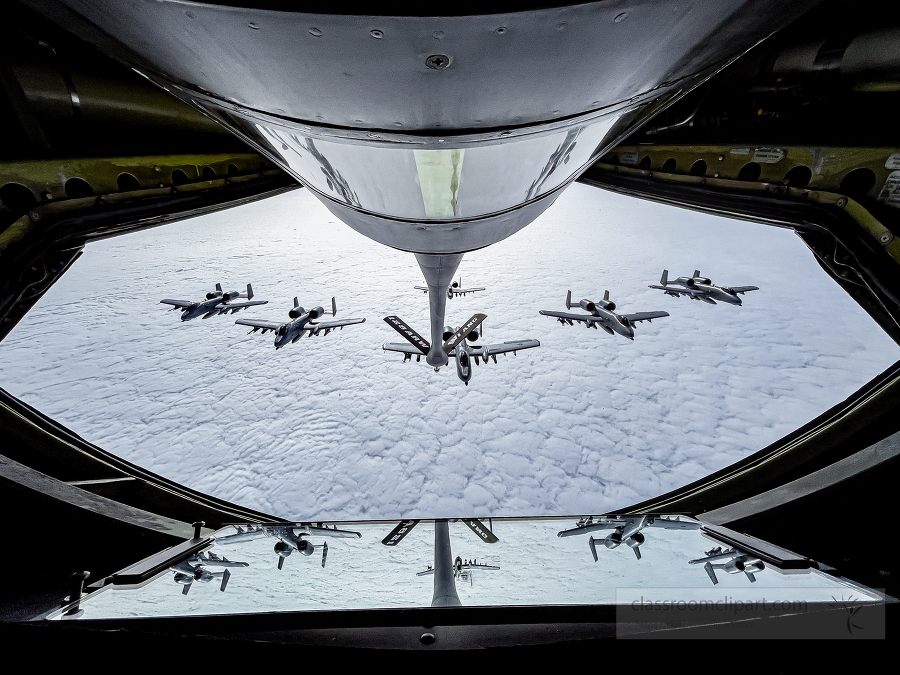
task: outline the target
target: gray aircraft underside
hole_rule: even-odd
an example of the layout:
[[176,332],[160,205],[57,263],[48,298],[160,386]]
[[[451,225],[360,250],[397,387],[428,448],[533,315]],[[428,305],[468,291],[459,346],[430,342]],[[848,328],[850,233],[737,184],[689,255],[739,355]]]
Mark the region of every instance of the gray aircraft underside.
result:
[[717,547],[705,552],[705,557],[689,561],[690,564],[704,564],[704,568],[713,585],[717,585],[718,581],[715,571],[717,569],[722,570],[729,574],[738,574],[743,573],[751,583],[757,582],[755,574],[765,569],[765,564],[756,556],[736,548],[733,548],[723,551],[721,547]]
[[613,529],[612,533],[601,539],[595,539],[589,536],[589,547],[595,562],[599,560],[596,548],[598,543],[605,545],[610,550],[624,544],[632,549],[637,559],[641,559],[640,546],[645,543],[645,537],[640,531],[648,527],[655,527],[667,529],[695,530],[700,528],[699,522],[691,520],[657,516],[613,516],[611,517],[600,517],[596,521],[591,517],[579,520],[574,528],[558,532],[558,537],[566,537]]
[[[460,277],[459,281],[453,281],[447,289],[447,296],[449,300],[461,295],[464,296],[468,294],[486,290],[484,287],[474,288],[462,288],[461,277]],[[415,286],[415,290],[420,290],[427,294],[430,289],[426,286]]]
[[[221,578],[220,591],[224,592],[231,575],[228,568],[248,567],[249,563],[245,562],[229,561],[225,556],[220,557],[211,552],[207,553],[199,552],[171,567],[175,573],[174,581],[183,585],[182,595],[187,595],[194,581],[207,583],[216,578]],[[226,568],[219,572],[211,572],[206,567],[217,567]]]
[[[276,336],[274,343],[276,350],[290,343],[296,342],[306,333],[310,337],[326,335],[333,330],[349,325],[364,323],[366,318],[345,319],[332,321],[318,322],[314,320],[329,312],[320,306],[307,310],[299,305],[298,297],[294,297],[294,306],[289,312],[290,321],[286,323],[244,319],[235,321],[237,325],[252,326],[251,334],[261,329],[263,334],[269,331],[274,331]],[[331,316],[336,315],[336,302],[333,296]]]
[[[450,358],[455,358],[459,378],[467,386],[472,376],[472,360],[477,365],[490,359],[497,363],[496,354],[509,353],[541,346],[538,340],[518,340],[486,345],[468,344],[484,336],[478,329],[487,315],[477,313],[456,330],[449,326],[445,326],[442,335],[442,351]],[[383,350],[404,353],[404,362],[410,360],[414,354],[418,363],[424,354],[428,363],[428,356],[432,351],[432,346],[400,318],[392,315],[384,318],[385,322],[400,333],[410,343],[384,343]],[[435,372],[439,370],[440,365],[434,365]]]
[[616,304],[609,300],[609,292],[607,289],[602,300],[595,302],[583,298],[579,303],[573,304],[571,300],[571,291],[567,292],[566,304],[567,308],[579,307],[590,313],[586,314],[578,314],[549,310],[539,310],[540,315],[555,317],[561,324],[573,325],[575,321],[584,322],[587,327],[597,329],[598,326],[610,334],[617,333],[633,340],[634,336],[634,324],[643,321],[652,322],[653,319],[669,316],[668,312],[662,311],[642,312],[630,314],[615,314]]
[[700,276],[700,270],[695,270],[692,277],[679,277],[671,281],[668,280],[668,270],[663,270],[660,285],[649,285],[650,288],[662,290],[668,295],[675,297],[686,296],[706,303],[715,305],[718,301],[741,306],[743,301],[737,295],[760,289],[754,286],[721,287],[713,284],[709,278]]
[[[265,304],[269,301],[252,301],[253,293],[251,284],[247,284],[247,293],[241,293],[237,291],[223,292],[221,284],[217,283],[214,291],[207,293],[205,300],[194,302],[184,300],[164,299],[159,303],[173,305],[172,311],[180,309],[182,313],[181,320],[186,321],[201,316],[205,319],[231,311],[232,314],[247,307]],[[234,299],[247,298],[247,302],[233,302]]]
[[328,553],[328,546],[326,541],[319,545],[315,545],[306,537],[361,538],[360,532],[339,529],[335,526],[330,528],[320,523],[316,525],[310,524],[300,524],[250,527],[245,530],[238,526],[235,534],[217,537],[216,543],[225,545],[265,537],[273,537],[279,540],[273,548],[278,557],[277,570],[283,569],[284,560],[295,551],[305,556],[311,556],[317,549],[322,551],[321,567],[325,567]]

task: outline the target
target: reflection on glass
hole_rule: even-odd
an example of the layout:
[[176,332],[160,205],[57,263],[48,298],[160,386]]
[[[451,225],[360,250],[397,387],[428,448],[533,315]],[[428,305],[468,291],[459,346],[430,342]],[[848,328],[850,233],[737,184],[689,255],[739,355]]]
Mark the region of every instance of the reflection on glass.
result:
[[[229,561],[225,556],[220,557],[214,553],[201,551],[175,564],[170,568],[175,571],[174,582],[183,585],[182,595],[187,595],[195,581],[204,583],[208,583],[214,579],[221,579],[219,590],[224,592],[231,576],[229,568],[242,567],[248,567],[250,563],[244,562]],[[220,571],[209,571],[209,567],[224,568]]]
[[250,134],[263,148],[309,187],[339,203],[386,217],[427,221],[431,219],[451,220],[476,218],[518,207],[561,186],[593,158],[616,118],[607,117],[580,123],[570,128],[476,143],[447,139],[446,147],[433,149],[412,143],[349,142],[345,139],[312,138],[289,128],[249,121],[241,122],[243,131]]
[[[228,527],[215,534],[216,555],[210,552],[172,563],[172,569],[193,581],[223,581],[195,585],[189,596],[171,593],[172,572],[167,569],[155,580],[141,587],[106,586],[81,599],[82,619],[295,611],[458,606],[561,605],[608,605],[653,600],[712,601],[723,597],[749,602],[781,600],[824,604],[849,593],[864,602],[880,602],[880,594],[814,568],[784,570],[720,541],[718,548],[708,549],[715,535],[690,518],[639,514],[612,518],[548,519],[403,521],[392,529],[390,523],[301,524]],[[322,551],[322,564],[283,564],[286,557],[298,552],[307,557]],[[227,575],[228,567],[249,567],[239,574]],[[710,584],[697,568],[708,566]],[[694,556],[702,549],[708,552],[702,559]],[[218,592],[227,582],[228,593]],[[273,560],[272,538],[278,563]]]

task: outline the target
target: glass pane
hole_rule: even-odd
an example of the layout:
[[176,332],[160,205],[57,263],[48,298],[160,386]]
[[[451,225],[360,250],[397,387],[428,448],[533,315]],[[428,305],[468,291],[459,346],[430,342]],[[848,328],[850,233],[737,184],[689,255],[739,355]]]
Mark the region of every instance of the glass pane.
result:
[[[575,519],[523,519],[477,522],[500,540],[487,544],[463,520],[446,523],[450,548],[443,563],[452,568],[452,586],[462,606],[630,604],[643,598],[643,602],[720,601],[765,602],[829,603],[852,595],[856,601],[880,601],[880,594],[813,569],[786,573],[767,564],[753,574],[724,570],[728,563],[743,556],[748,569],[756,558],[739,549],[728,555],[730,547],[703,534],[697,522],[687,518],[659,517],[646,519],[636,534],[643,538],[638,557],[626,541],[610,549],[602,542],[627,528],[630,521],[616,519],[607,525],[599,518],[578,529]],[[291,531],[317,548],[308,556],[278,538],[279,526],[263,527],[255,538],[237,537],[234,526],[217,532],[215,544],[204,553],[248,566],[224,568],[220,561],[193,562],[194,568],[220,574],[204,582],[195,580],[187,588],[183,570],[165,570],[155,581],[134,590],[109,585],[82,601],[83,619],[203,615],[208,614],[418,607],[432,606],[436,585],[433,569],[442,564],[436,553],[435,521],[420,521],[394,547],[381,544],[396,523],[363,522],[325,525],[359,533],[361,538],[325,537],[323,530],[299,525]],[[717,583],[713,584],[701,561],[711,551]],[[278,569],[278,547],[292,549]],[[224,591],[220,591],[223,568],[231,572]],[[329,550],[323,567],[321,545],[327,542]],[[558,532],[575,529],[575,535],[559,537]],[[718,546],[726,555],[712,551]]]

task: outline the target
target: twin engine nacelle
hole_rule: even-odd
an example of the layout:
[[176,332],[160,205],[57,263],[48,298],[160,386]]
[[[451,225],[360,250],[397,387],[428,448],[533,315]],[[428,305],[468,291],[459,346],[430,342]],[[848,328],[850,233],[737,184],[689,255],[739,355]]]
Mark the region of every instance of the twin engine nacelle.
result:
[[598,306],[609,311],[615,311],[616,305],[614,302],[606,300],[599,300],[595,302],[586,299],[582,299],[579,303],[580,307],[588,312],[593,313]]
[[222,297],[223,294],[219,291],[211,291],[213,292],[209,292],[205,295],[207,300],[211,300],[217,298]]
[[[308,312],[305,308],[299,306],[292,308],[289,312],[289,317],[296,320]],[[318,318],[326,313],[323,307],[319,306],[308,311],[310,320]]]
[[300,553],[307,556],[311,556],[314,551],[314,545],[308,541],[301,539],[293,546],[281,541],[275,544],[274,550],[280,557],[285,558],[289,556],[295,549]]
[[241,295],[239,291],[230,291],[222,294],[222,300],[226,302],[233,300],[238,299]]
[[766,567],[762,561],[757,559],[741,560],[732,560],[725,564],[723,570],[730,574],[749,573],[755,573],[763,570]]
[[623,543],[632,548],[642,545],[645,541],[644,535],[638,532],[628,537],[623,539],[621,532],[616,531],[607,536],[603,543],[609,550],[617,547]]

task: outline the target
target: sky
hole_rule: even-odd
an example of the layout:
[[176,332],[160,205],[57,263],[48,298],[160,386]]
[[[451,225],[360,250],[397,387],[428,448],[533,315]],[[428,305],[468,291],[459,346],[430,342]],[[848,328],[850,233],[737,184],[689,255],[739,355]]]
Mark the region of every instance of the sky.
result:
[[[104,449],[189,487],[281,517],[303,520],[588,514],[620,509],[696,480],[759,450],[839,402],[900,357],[897,345],[825,274],[793,231],[681,210],[574,184],[532,224],[503,242],[466,255],[459,270],[464,286],[485,286],[487,291],[448,301],[448,320],[456,326],[476,312],[485,312],[485,342],[534,338],[542,346],[478,367],[466,388],[450,366],[438,372],[380,347],[399,338],[381,319],[394,313],[427,336],[427,296],[412,289],[423,281],[413,255],[379,245],[340,223],[305,189],[229,210],[93,244],[0,345],[0,386]],[[558,324],[537,310],[565,308],[564,297],[599,299],[607,288],[622,313],[665,309],[672,316],[637,326],[635,340]],[[249,334],[234,318],[285,321],[295,294],[305,308],[337,300],[338,318],[366,317],[366,323],[274,350],[272,335]],[[231,315],[183,323],[159,299],[198,300],[219,281],[225,289],[243,290],[248,282],[267,304]],[[672,277],[698,270],[720,285],[756,285],[762,289],[744,295],[744,306],[709,305],[651,290],[665,267]]]

